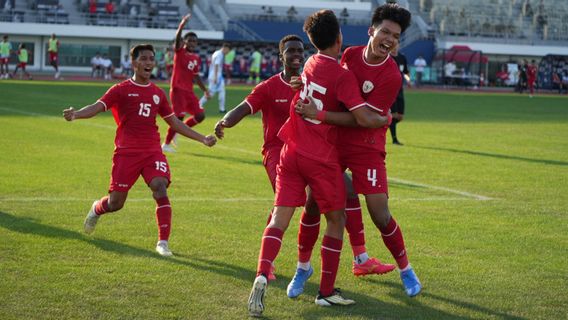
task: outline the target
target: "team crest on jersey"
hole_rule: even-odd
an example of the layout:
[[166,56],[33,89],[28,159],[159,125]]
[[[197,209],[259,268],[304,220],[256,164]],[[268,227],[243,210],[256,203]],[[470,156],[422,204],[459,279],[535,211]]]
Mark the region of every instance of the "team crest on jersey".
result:
[[368,80],[365,80],[362,86],[362,90],[364,93],[368,93],[372,91],[374,88],[374,86],[372,82]]
[[155,104],[159,104],[160,102],[160,97],[156,95],[153,95],[153,100]]

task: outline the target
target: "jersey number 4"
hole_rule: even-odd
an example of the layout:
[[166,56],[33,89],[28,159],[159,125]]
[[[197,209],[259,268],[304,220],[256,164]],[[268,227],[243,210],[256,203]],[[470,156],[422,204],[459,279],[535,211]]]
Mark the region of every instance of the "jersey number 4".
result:
[[139,115],[145,117],[149,117],[150,115],[151,108],[151,104],[145,103],[140,103]]
[[[307,83],[307,80],[303,74],[302,76],[302,80],[305,85],[300,93],[300,99],[305,100],[307,96],[311,97],[316,105],[318,110],[323,110],[323,103],[321,100],[314,97],[313,96],[314,91],[324,95],[326,94],[327,90],[326,88],[314,82]],[[308,119],[303,119],[315,124],[319,124],[322,122],[318,120]]]

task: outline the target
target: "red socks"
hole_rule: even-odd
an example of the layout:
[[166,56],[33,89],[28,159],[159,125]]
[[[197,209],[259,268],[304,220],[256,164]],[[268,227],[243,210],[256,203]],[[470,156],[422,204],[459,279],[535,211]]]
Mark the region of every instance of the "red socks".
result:
[[282,230],[275,228],[266,228],[263,234],[259,257],[258,260],[257,272],[257,276],[261,274],[265,275],[268,279],[273,263],[278,254],[281,247],[284,232]]
[[102,198],[96,203],[95,208],[95,214],[100,215],[101,215],[108,212],[109,210],[108,199],[109,201],[109,196],[105,196]]
[[379,228],[384,243],[395,259],[398,265],[399,269],[405,269],[408,265],[408,259],[405,247],[403,236],[401,231],[394,218],[392,215],[388,225],[384,228]]
[[170,235],[171,227],[172,209],[168,198],[167,196],[156,200],[157,205],[156,210],[156,217],[158,226],[159,236],[159,240],[168,240]]
[[348,198],[346,202],[346,207],[345,211],[346,217],[346,228],[348,232],[349,238],[353,253],[353,256],[356,257],[361,254],[366,252],[365,242],[365,238],[362,214],[361,210],[361,206],[359,198]]
[[322,263],[320,285],[319,291],[322,296],[327,296],[332,294],[333,292],[339,264],[343,241],[339,239],[333,238],[325,235],[322,242],[321,253]]
[[308,215],[304,209],[302,212],[299,229],[298,236],[298,262],[306,262],[310,261],[311,256],[313,248],[318,239],[320,227],[320,220],[321,216],[319,215],[311,216],[313,215]]

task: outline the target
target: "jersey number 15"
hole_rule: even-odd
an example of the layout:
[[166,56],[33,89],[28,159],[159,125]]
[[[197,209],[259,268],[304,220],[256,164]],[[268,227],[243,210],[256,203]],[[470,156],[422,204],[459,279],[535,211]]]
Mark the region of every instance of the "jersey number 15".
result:
[[[302,90],[299,95],[302,100],[305,100],[307,96],[311,97],[315,103],[318,110],[323,110],[323,103],[321,100],[314,97],[313,96],[314,91],[324,95],[326,94],[327,90],[326,88],[314,82],[307,82],[305,75],[302,75],[302,79],[304,86]],[[303,119],[315,124],[319,124],[322,122],[318,120],[308,119]]]

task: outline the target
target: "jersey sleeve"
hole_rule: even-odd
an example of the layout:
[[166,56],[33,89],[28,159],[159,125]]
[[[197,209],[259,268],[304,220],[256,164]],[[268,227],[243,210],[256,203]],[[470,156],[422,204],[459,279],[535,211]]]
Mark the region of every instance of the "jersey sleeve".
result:
[[174,113],[171,108],[169,104],[168,100],[163,90],[159,88],[155,88],[159,91],[160,102],[158,106],[158,113],[162,118],[166,118],[174,115]]
[[388,77],[384,77],[379,80],[375,85],[376,86],[371,93],[367,98],[367,104],[373,109],[380,112],[380,114],[385,115],[389,112],[388,111],[396,99],[397,96],[402,84],[402,78],[400,73],[397,69],[396,72],[391,72]]
[[115,85],[110,88],[107,91],[98,101],[102,102],[105,108],[105,111],[108,111],[109,109],[116,108],[120,105],[120,96],[121,98],[120,91],[121,91],[119,85]]
[[337,97],[340,102],[343,103],[346,108],[351,111],[366,106],[366,102],[361,95],[356,77],[351,71],[345,69],[345,72],[338,78],[336,87]]
[[245,98],[245,100],[251,108],[251,114],[254,114],[263,109],[266,102],[270,100],[268,96],[269,90],[269,86],[267,81],[263,81],[255,87],[251,93]]

